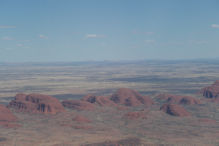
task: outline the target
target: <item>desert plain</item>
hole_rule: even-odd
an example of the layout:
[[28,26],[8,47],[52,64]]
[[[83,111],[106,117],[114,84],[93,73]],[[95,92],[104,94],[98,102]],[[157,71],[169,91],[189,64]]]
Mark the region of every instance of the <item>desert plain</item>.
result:
[[0,111],[0,145],[5,146],[112,146],[177,145],[182,145],[215,146],[219,145],[219,88],[217,80],[219,80],[219,61],[215,60],[165,61],[159,61],[152,60],[148,61],[132,61],[114,62],[110,61],[96,62],[84,62],[30,63],[0,63],[0,102],[2,106],[3,115]]

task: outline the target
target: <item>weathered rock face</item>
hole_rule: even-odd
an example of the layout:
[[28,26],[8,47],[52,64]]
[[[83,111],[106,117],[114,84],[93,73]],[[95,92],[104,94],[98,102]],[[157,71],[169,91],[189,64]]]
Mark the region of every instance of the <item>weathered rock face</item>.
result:
[[64,100],[66,101],[62,101],[63,106],[69,108],[79,110],[94,110],[95,109],[94,105],[86,101],[76,100]]
[[122,89],[117,90],[117,92],[111,96],[98,96],[92,95],[90,94],[82,98],[81,100],[84,101],[94,104],[102,106],[114,106],[119,107],[120,105],[131,106],[148,105],[150,105],[154,103],[152,99],[151,99],[147,96],[143,96],[141,95],[137,92],[131,89],[124,88],[120,88]]
[[193,98],[195,97],[189,96],[184,96],[169,94],[161,94],[156,97],[159,101],[160,100],[168,103],[185,104],[191,105],[195,104],[199,104],[202,102],[198,99]]
[[153,104],[152,98],[151,100],[148,96],[144,96],[140,95],[137,91],[131,89],[125,88],[120,88],[122,89],[118,89],[116,93],[113,94],[110,98],[112,101],[118,104],[120,104],[128,106],[138,106],[143,104],[145,105],[149,105]]
[[159,109],[161,110],[168,114],[173,116],[177,116],[181,117],[190,116],[190,113],[185,110],[184,108],[179,105],[173,104],[165,104]]
[[9,105],[10,108],[14,108],[15,110],[20,111],[36,113],[53,114],[60,113],[58,112],[63,112],[65,111],[63,106],[62,105],[59,101],[59,100],[51,96],[39,94],[31,94],[27,95],[23,94],[18,94],[14,97],[16,98],[10,102]]
[[218,79],[215,83],[210,86],[207,87],[202,89],[200,92],[204,97],[209,98],[219,98],[219,81]]
[[10,127],[8,128],[13,127],[17,127],[17,124],[12,123],[15,122],[16,122],[17,118],[15,116],[10,110],[11,109],[9,109],[3,105],[0,105],[0,125],[6,127]]
[[95,104],[102,106],[116,106],[116,104],[112,101],[111,101],[109,97],[103,96],[88,95],[84,97],[83,96],[82,101],[84,101]]

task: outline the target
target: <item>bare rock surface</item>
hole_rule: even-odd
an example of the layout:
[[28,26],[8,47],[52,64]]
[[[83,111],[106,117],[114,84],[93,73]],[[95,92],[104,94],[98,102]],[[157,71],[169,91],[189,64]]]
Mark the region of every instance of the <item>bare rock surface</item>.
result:
[[102,106],[116,106],[116,104],[112,101],[111,101],[109,97],[105,96],[97,96],[89,94],[90,95],[86,95],[86,96],[82,98],[82,101],[86,101],[90,103],[96,104]]
[[156,98],[159,100],[164,101],[168,103],[184,104],[191,105],[197,104],[201,104],[201,101],[200,100],[195,98],[191,96],[185,96],[170,94],[162,93],[164,94],[159,94]]
[[161,110],[170,115],[175,116],[181,117],[190,116],[190,113],[184,109],[184,108],[179,105],[173,104],[163,104],[165,105],[161,106],[160,110]]
[[31,94],[27,95],[23,94],[18,94],[14,97],[16,98],[9,103],[9,107],[14,109],[17,111],[29,112],[36,113],[53,114],[59,113],[60,112],[64,112],[65,110],[61,103],[60,104],[59,100],[51,96],[39,94]]
[[216,82],[210,86],[206,87],[202,89],[201,90],[200,92],[204,97],[209,98],[219,98],[219,80],[216,80],[218,81],[214,81]]
[[152,99],[150,97],[141,95],[136,91],[131,89],[125,88],[121,88],[117,90],[116,93],[113,94],[110,98],[112,101],[118,104],[120,104],[128,106],[132,106],[147,105],[152,105],[154,103]]

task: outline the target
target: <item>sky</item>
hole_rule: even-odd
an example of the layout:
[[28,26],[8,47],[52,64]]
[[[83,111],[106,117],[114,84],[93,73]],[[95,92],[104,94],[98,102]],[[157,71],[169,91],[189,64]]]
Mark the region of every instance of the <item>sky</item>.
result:
[[96,61],[111,60],[115,61],[126,60],[137,60],[158,59],[164,60],[191,59],[210,59],[219,58],[219,0],[0,0],[0,62],[39,62],[68,61]]

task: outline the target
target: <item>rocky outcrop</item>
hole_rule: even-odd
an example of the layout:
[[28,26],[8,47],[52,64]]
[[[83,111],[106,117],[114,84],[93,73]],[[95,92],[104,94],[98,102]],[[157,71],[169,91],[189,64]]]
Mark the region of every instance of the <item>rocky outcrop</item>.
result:
[[59,100],[51,96],[39,94],[28,94],[30,95],[22,94],[18,94],[14,97],[16,98],[10,102],[8,107],[15,109],[17,111],[27,112],[36,113],[53,114],[60,113],[58,112],[63,112],[65,111],[63,106],[62,105],[59,101]]
[[201,102],[200,100],[195,98],[191,96],[184,96],[169,94],[164,94],[166,93],[162,94],[161,94],[156,97],[156,99],[157,99],[164,102],[168,103],[183,104],[191,105],[196,104],[200,104]]
[[115,93],[110,96],[98,96],[90,94],[86,96],[85,96],[80,100],[84,101],[101,106],[113,106],[118,107],[122,105],[129,106],[133,106],[146,105],[148,106],[154,103],[152,99],[151,99],[147,96],[140,95],[138,92],[131,89],[125,88],[119,88],[116,93]]
[[17,120],[17,119],[14,114],[9,110],[11,109],[9,109],[3,105],[0,105],[0,125],[6,127],[11,128],[13,127],[15,127],[19,126],[15,123]]
[[86,96],[82,98],[82,101],[84,101],[95,104],[102,106],[116,106],[116,104],[112,101],[111,101],[109,97],[105,96],[97,96],[89,94],[89,95]]
[[177,116],[181,117],[190,116],[190,113],[185,110],[184,108],[179,105],[173,104],[165,104],[159,109],[161,110],[168,114],[173,116]]
[[152,105],[154,103],[148,96],[144,96],[140,95],[137,91],[131,89],[125,88],[121,88],[117,90],[116,93],[113,94],[110,98],[113,102],[117,104],[121,104],[127,106],[131,106],[148,105]]
[[190,96],[183,96],[180,101],[179,104],[185,104],[190,105],[197,104],[201,104],[201,101],[198,99],[196,99]]
[[219,98],[219,81],[218,79],[215,83],[210,86],[206,87],[202,89],[201,90],[200,92],[204,97],[209,98]]
[[96,109],[94,108],[96,107],[92,104],[86,101],[76,100],[65,100],[63,101],[62,102],[63,106],[69,108],[79,110],[88,110],[88,111]]

